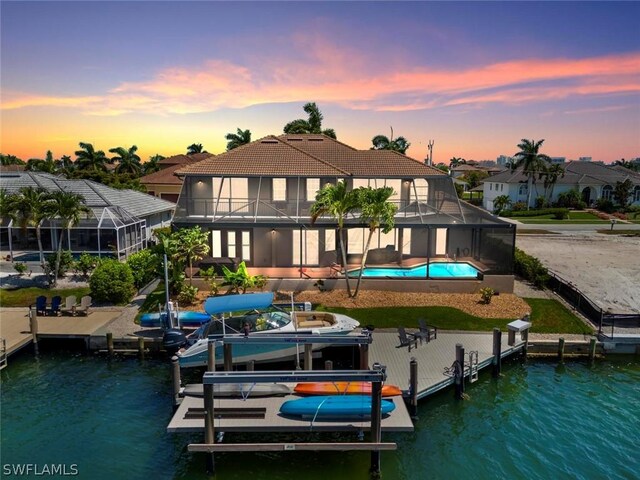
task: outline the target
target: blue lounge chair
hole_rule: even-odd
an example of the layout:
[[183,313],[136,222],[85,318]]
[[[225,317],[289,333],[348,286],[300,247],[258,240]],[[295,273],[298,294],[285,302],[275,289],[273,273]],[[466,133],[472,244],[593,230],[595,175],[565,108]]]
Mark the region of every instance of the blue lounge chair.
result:
[[62,297],[60,296],[54,296],[52,299],[50,307],[47,311],[49,315],[56,315],[56,316],[60,314],[60,309],[62,301]]
[[42,315],[46,315],[47,311],[47,297],[45,296],[38,296],[36,300],[36,310],[37,314]]

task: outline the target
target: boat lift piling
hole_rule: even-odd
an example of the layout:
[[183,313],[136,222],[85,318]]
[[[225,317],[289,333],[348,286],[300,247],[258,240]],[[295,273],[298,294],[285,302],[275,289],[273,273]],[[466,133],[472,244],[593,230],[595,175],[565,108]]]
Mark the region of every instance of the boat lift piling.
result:
[[[205,444],[188,444],[188,451],[207,453],[206,465],[208,474],[215,475],[215,460],[214,455],[216,451],[235,452],[258,451],[282,451],[329,450],[334,451],[367,450],[371,451],[371,474],[375,477],[380,477],[380,450],[395,450],[398,446],[394,443],[383,443],[381,426],[382,384],[386,378],[386,367],[375,363],[373,370],[357,371],[297,371],[285,372],[281,371],[243,372],[205,372],[203,376],[205,411]],[[367,442],[348,443],[344,442],[310,443],[305,442],[291,443],[267,443],[221,444],[215,442],[214,421],[214,385],[219,384],[248,383],[267,383],[280,382],[291,383],[317,382],[319,381],[342,381],[353,382],[364,381],[372,383],[371,419],[371,441]]]
[[38,355],[39,351],[38,340],[38,324],[37,311],[34,306],[30,306],[29,311],[30,333],[32,334],[32,338],[34,349],[35,355]]

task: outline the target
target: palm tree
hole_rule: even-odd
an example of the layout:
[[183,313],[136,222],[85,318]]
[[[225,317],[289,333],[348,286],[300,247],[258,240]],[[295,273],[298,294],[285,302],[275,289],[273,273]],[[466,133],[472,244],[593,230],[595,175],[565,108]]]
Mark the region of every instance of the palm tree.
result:
[[452,157],[450,160],[449,168],[451,169],[463,164],[466,164],[466,160],[464,158],[456,157]]
[[142,168],[140,162],[141,162],[140,158],[136,153],[138,147],[134,145],[127,150],[123,147],[116,147],[109,150],[110,153],[117,154],[110,159],[114,162],[119,162],[115,170],[117,173],[128,173],[136,175],[140,174]]
[[397,211],[397,206],[388,200],[394,193],[393,187],[383,187],[375,189],[368,187],[362,187],[354,191],[358,197],[358,203],[361,210],[361,220],[368,223],[369,231],[368,237],[362,257],[360,270],[353,298],[357,297],[371,241],[375,232],[382,227],[382,232],[386,234],[390,232],[394,226],[394,217]]
[[24,161],[14,155],[9,155],[11,154],[6,155],[0,153],[0,164],[3,166],[13,165],[16,164],[20,164],[20,165],[25,163]]
[[155,154],[157,155],[150,156],[148,161],[142,165],[143,174],[146,175],[159,171],[160,167],[159,162],[165,158],[165,157],[159,154]]
[[55,161],[56,170],[61,173],[68,176],[73,170],[75,165],[74,165],[73,161],[69,155],[63,155],[59,159]]
[[545,171],[539,174],[539,178],[544,180],[545,197],[546,197],[550,203],[553,196],[553,192],[554,186],[557,182],[558,179],[564,177],[565,173],[564,168],[559,164],[555,163],[546,166]]
[[323,116],[316,104],[317,103],[311,102],[304,105],[303,110],[309,115],[308,120],[300,119],[294,120],[286,124],[283,129],[284,133],[293,134],[323,134],[329,137],[336,139],[336,132],[332,129],[322,129],[322,124]]
[[511,202],[511,201],[508,195],[501,195],[497,197],[496,197],[493,202],[494,212],[498,216],[504,210],[510,206]]
[[56,165],[51,151],[49,149],[46,154],[46,158],[44,160],[42,159],[33,158],[28,160],[26,166],[25,171],[31,171],[48,173],[52,174],[56,172]]
[[51,209],[49,212],[50,217],[57,217],[60,221],[60,234],[58,240],[55,268],[53,276],[52,286],[55,287],[57,283],[57,277],[60,266],[64,233],[74,224],[78,223],[82,213],[88,213],[89,210],[84,203],[84,197],[78,194],[62,191],[57,191],[50,194],[50,201]]
[[231,150],[240,146],[251,142],[251,134],[250,130],[241,130],[239,127],[236,134],[229,133],[224,137],[228,140],[227,147],[227,151]]
[[206,150],[203,150],[203,145],[201,144],[196,144],[194,143],[187,147],[187,155],[190,155],[198,153],[207,153]]
[[15,203],[17,195],[9,193],[4,189],[0,189],[0,222],[5,223],[6,219],[8,225],[8,221],[16,219],[16,212]]
[[13,207],[16,213],[16,217],[22,231],[26,235],[27,227],[35,227],[39,251],[39,259],[41,264],[44,264],[44,257],[41,236],[41,224],[43,220],[50,217],[51,208],[50,203],[50,193],[41,188],[23,187],[19,191],[13,202]]
[[639,171],[640,169],[640,163],[638,162],[626,161],[623,157],[622,159],[614,161],[613,164],[615,166],[621,166],[630,170],[635,171]]
[[527,210],[529,210],[531,202],[532,187],[534,182],[535,175],[546,170],[547,165],[551,163],[551,158],[545,154],[538,153],[543,143],[544,139],[538,141],[525,139],[522,139],[520,144],[518,144],[519,151],[513,156],[514,160],[511,164],[511,170],[513,171],[522,166],[523,172],[527,177],[528,183]]
[[396,151],[400,153],[404,154],[411,144],[402,136],[393,139],[393,130],[391,127],[391,137],[389,138],[384,135],[377,135],[373,137],[372,142],[373,145],[372,150],[389,150]]
[[[337,220],[338,226],[338,233],[341,251],[343,265],[346,271],[347,265],[347,259],[344,241],[344,220],[348,214],[358,207],[358,197],[355,191],[348,191],[346,182],[342,180],[334,184],[326,184],[322,189],[317,192],[315,202],[312,206],[310,212],[312,226],[318,218],[324,215],[328,215]],[[348,295],[351,297],[351,292],[349,280],[349,276],[345,274]]]
[[172,258],[179,262],[187,262],[189,267],[189,279],[190,285],[192,285],[193,267],[193,262],[201,259],[209,252],[208,237],[207,232],[203,232],[199,226],[188,229],[182,229],[177,231],[176,239],[174,241],[171,249],[173,253]]
[[103,150],[95,150],[92,144],[80,142],[79,145],[81,149],[75,152],[76,158],[76,165],[78,169],[87,170],[95,170],[106,171],[106,164],[110,163]]

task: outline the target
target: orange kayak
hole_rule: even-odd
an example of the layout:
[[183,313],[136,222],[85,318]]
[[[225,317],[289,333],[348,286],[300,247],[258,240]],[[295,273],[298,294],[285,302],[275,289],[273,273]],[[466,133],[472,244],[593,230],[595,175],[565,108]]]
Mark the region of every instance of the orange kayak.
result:
[[[356,394],[371,394],[371,382],[343,382],[326,382],[304,383],[298,383],[295,387],[293,392],[304,395],[333,395]],[[382,396],[385,397],[397,396],[403,394],[399,387],[392,385],[383,385],[382,390]]]

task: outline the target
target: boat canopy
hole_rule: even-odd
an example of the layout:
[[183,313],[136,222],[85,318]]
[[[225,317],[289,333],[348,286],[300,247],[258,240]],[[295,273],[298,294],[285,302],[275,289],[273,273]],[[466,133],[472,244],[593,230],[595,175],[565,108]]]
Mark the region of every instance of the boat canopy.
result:
[[266,292],[264,293],[257,293],[233,295],[228,295],[216,297],[209,297],[204,304],[204,309],[208,315],[216,315],[225,312],[232,312],[241,310],[264,309],[272,305],[274,296],[273,292]]

